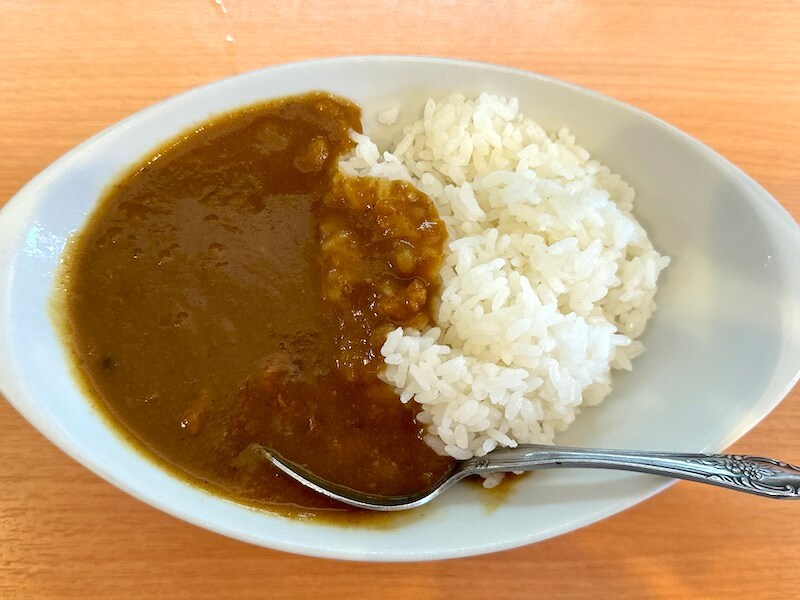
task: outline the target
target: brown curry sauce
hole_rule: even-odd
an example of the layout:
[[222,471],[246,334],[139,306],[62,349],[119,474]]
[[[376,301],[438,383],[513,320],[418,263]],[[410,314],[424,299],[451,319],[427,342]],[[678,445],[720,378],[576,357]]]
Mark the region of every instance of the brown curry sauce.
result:
[[253,450],[253,443],[271,447],[325,477],[360,490],[391,494],[418,491],[437,481],[452,463],[426,446],[412,406],[401,404],[392,389],[377,378],[383,363],[379,351],[387,332],[398,325],[425,326],[430,320],[431,301],[436,293],[446,231],[429,199],[408,183],[336,175],[337,159],[352,146],[348,131],[361,129],[358,106],[321,92],[254,105],[216,118],[170,142],[121,178],[106,194],[72,245],[65,267],[65,307],[70,341],[80,370],[98,404],[136,444],[191,481],[230,498],[291,514],[323,513],[345,508],[287,479]]

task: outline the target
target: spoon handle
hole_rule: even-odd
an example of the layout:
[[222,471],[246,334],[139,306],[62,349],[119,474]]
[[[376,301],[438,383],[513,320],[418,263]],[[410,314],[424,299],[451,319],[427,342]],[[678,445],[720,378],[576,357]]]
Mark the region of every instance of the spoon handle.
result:
[[470,459],[464,463],[464,470],[477,474],[502,471],[521,471],[571,467],[625,470],[688,480],[774,498],[800,499],[800,467],[769,458],[739,455],[717,454],[688,454],[560,447],[537,445],[521,445],[515,448],[496,449],[487,456]]

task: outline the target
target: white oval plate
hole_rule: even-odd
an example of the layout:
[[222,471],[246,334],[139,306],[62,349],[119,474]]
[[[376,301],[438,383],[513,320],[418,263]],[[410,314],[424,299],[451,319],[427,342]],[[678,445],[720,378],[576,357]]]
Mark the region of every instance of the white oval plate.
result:
[[[293,64],[245,74],[190,91],[151,107],[107,129],[58,160],[22,189],[0,213],[0,385],[7,398],[33,425],[69,455],[116,486],[166,512],[219,533],[264,546],[310,555],[361,560],[419,560],[474,555],[528,544],[570,531],[625,509],[667,487],[668,480],[626,473],[581,471],[541,472],[517,484],[505,503],[492,511],[475,488],[461,486],[399,527],[375,530],[301,522],[246,508],[191,487],[155,466],[109,429],[72,379],[65,350],[47,313],[55,269],[68,236],[81,228],[105,186],[119,173],[167,139],[215,114],[273,97],[321,89],[345,96],[363,105],[366,132],[385,142],[403,124],[420,115],[425,98],[458,91],[469,95],[487,91],[520,98],[521,110],[551,131],[566,124],[590,153],[628,180],[638,190],[636,211],[658,250],[673,257],[656,298],[659,308],[643,340],[648,351],[635,361],[633,374],[617,374],[614,392],[601,406],[586,410],[560,442],[576,445],[716,452],[736,440],[775,407],[797,379],[800,356],[800,230],[780,205],[744,173],[697,141],[649,115],[598,94],[541,76],[497,66],[438,59],[398,57],[356,57]],[[398,103],[402,105],[398,126],[388,129],[375,125],[375,114]],[[767,456],[780,449],[763,448]]]

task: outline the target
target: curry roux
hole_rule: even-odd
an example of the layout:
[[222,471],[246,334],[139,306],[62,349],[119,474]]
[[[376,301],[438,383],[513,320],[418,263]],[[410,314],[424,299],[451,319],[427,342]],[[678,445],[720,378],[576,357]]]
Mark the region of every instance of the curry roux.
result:
[[327,478],[360,490],[390,494],[415,492],[437,481],[452,463],[426,446],[413,407],[401,404],[392,389],[377,378],[383,364],[379,351],[387,332],[398,325],[424,326],[430,319],[431,298],[436,294],[446,232],[429,199],[408,183],[340,176],[335,168],[340,155],[351,148],[350,129],[360,130],[360,109],[352,103],[321,92],[256,105],[210,120],[152,153],[110,188],[73,244],[65,268],[65,306],[70,342],[79,367],[99,405],[136,443],[191,481],[232,499],[292,514],[320,513],[345,507],[313,493],[279,473],[253,450],[255,444],[271,447]]

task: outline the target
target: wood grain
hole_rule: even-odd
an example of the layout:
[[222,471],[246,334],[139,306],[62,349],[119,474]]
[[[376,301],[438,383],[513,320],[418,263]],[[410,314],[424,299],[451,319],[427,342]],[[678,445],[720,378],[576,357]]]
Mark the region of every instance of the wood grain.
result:
[[[713,147],[758,180],[798,219],[800,215],[800,170],[796,158],[800,133],[800,4],[795,1],[631,0],[610,3],[573,0],[525,1],[379,0],[251,2],[223,0],[225,8],[211,0],[155,1],[132,0],[64,2],[40,0],[3,0],[0,30],[3,53],[0,75],[0,204],[54,159],[84,139],[132,112],[186,89],[242,71],[303,58],[362,53],[394,53],[451,56],[515,66],[562,78],[626,101],[663,118]],[[793,598],[800,588],[798,507],[681,483],[642,505],[596,525],[541,544],[489,556],[428,564],[372,565],[308,559],[248,546],[182,523],[130,498],[62,455],[7,405],[0,401],[0,598],[238,598],[365,597],[429,599],[490,596],[558,598]],[[775,455],[800,464],[800,390],[796,389],[766,421],[734,447],[737,451]]]

